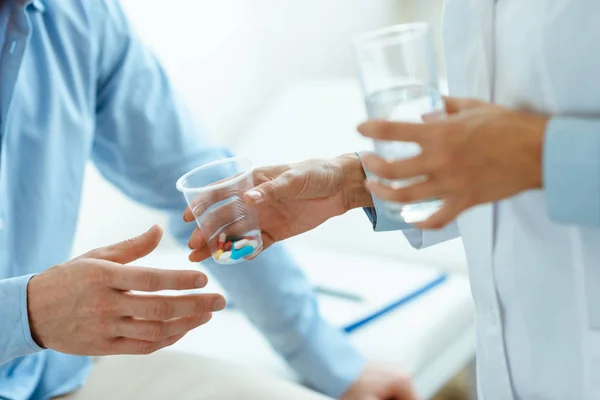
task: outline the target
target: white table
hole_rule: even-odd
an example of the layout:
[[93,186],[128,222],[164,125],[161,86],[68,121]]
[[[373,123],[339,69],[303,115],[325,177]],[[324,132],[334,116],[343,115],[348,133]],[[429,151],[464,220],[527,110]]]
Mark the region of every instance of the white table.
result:
[[[454,241],[430,250],[417,252],[411,248],[398,232],[374,234],[362,211],[357,210],[327,223],[318,229],[292,241],[289,246],[321,246],[348,254],[359,254],[388,259],[393,258],[401,268],[403,260],[420,263],[424,267],[448,271],[452,274],[447,282],[410,303],[352,334],[351,339],[369,358],[397,366],[413,374],[419,393],[425,398],[429,397],[474,358],[474,314],[466,271],[464,255],[460,241]],[[355,82],[348,79],[334,79],[325,81],[299,83],[286,89],[274,99],[273,104],[237,142],[232,144],[238,155],[248,156],[258,164],[285,163],[315,157],[329,157],[344,153],[369,148],[370,143],[360,138],[355,129],[357,123],[364,119],[365,114],[359,90]],[[210,324],[192,332],[173,348],[177,350],[219,357],[235,362],[261,368],[292,378],[291,373],[262,337],[243,316],[234,311],[226,311],[216,316]],[[186,255],[175,253],[171,254],[180,264]]]

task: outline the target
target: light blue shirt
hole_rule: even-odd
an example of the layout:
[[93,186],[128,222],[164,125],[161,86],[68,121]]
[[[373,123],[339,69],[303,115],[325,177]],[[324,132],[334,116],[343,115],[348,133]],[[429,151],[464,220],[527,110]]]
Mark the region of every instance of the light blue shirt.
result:
[[[0,399],[45,399],[72,391],[84,383],[91,368],[90,359],[42,349],[32,340],[27,313],[27,284],[32,275],[69,259],[77,220],[86,162],[91,158],[104,176],[132,199],[173,214],[172,228],[181,243],[187,243],[194,225],[180,222],[186,202],[174,187],[177,178],[195,166],[230,155],[226,149],[216,147],[198,130],[175,94],[164,72],[155,58],[134,34],[116,0],[35,0],[31,2],[4,2],[0,14],[0,32],[5,33],[0,62]],[[311,386],[332,396],[340,396],[361,372],[365,361],[339,330],[328,325],[319,316],[315,297],[304,275],[282,247],[275,246],[255,261],[246,263],[243,268],[224,268],[208,263],[212,274],[218,278],[231,298],[268,337],[272,345]]]

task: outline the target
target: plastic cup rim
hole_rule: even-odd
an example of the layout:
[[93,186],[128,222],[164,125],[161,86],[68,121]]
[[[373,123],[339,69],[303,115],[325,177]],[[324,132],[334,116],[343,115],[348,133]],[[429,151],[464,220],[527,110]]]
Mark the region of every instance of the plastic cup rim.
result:
[[371,41],[372,43],[375,39],[382,38],[384,35],[392,33],[406,33],[411,30],[416,30],[420,33],[426,34],[430,31],[430,27],[429,23],[425,22],[412,22],[406,23],[398,24],[377,29],[364,33],[356,38],[354,41],[354,46],[359,48],[362,44],[368,46]]
[[[253,165],[250,159],[243,157],[231,157],[213,161],[195,168],[185,174],[178,179],[176,185],[177,190],[183,193],[199,193],[222,189],[233,184],[237,183],[246,178],[253,172]],[[220,164],[227,164],[239,161],[248,162],[249,166],[248,170],[241,173],[233,179],[227,179],[223,182],[205,186],[196,188],[186,188],[183,183],[188,177],[201,170],[210,168]]]

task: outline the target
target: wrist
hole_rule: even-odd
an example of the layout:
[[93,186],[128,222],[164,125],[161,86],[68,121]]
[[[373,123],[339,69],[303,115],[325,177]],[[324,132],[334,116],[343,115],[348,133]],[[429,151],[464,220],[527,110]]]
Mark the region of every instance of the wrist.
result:
[[546,131],[549,121],[549,117],[536,115],[532,119],[530,134],[523,136],[526,141],[525,148],[527,148],[530,156],[531,164],[530,173],[528,178],[529,182],[529,188],[534,189],[539,189],[543,188],[543,150]]
[[341,168],[343,176],[342,191],[345,207],[344,211],[348,211],[357,208],[373,207],[373,200],[370,192],[365,188],[364,184],[366,177],[362,164],[359,157],[356,153],[353,153],[340,156],[334,159],[334,163]]

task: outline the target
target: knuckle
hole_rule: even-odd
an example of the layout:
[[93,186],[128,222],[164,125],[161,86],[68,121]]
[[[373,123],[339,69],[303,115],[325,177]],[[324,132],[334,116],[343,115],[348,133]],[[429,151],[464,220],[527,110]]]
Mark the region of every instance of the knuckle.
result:
[[172,313],[170,304],[166,299],[162,299],[160,300],[155,302],[152,307],[152,315],[157,318],[161,320],[168,319],[171,315]]
[[147,272],[143,272],[140,278],[143,285],[148,291],[157,291],[160,287],[159,288],[160,285],[158,277],[154,274],[149,271],[145,271]]
[[393,138],[395,133],[395,125],[392,123],[386,121],[382,121],[374,127],[374,130],[379,133],[378,134],[379,137],[384,140],[389,140]]
[[105,318],[103,318],[98,321],[96,327],[101,335],[105,337],[112,336],[113,326],[113,324],[109,322],[109,320]]
[[197,300],[195,303],[194,311],[194,315],[200,315],[210,311],[209,308],[208,303],[209,305],[209,300],[204,298]]
[[96,297],[92,302],[91,308],[94,314],[102,315],[109,314],[114,310],[114,305],[111,299],[105,296]]
[[401,203],[407,203],[412,201],[414,197],[413,193],[406,189],[402,189],[404,190],[400,190],[396,191],[395,196],[395,200]]
[[477,197],[474,192],[469,191],[464,193],[463,193],[459,202],[458,203],[458,207],[461,211],[462,210],[466,209],[476,204],[477,202]]
[[103,267],[98,265],[90,265],[87,269],[87,280],[88,284],[95,286],[101,285],[105,284],[108,278],[108,274],[107,270]]
[[450,190],[461,193],[464,195],[468,195],[468,191],[471,185],[471,181],[468,176],[463,175],[459,175],[450,180],[449,184],[450,188]]
[[165,337],[165,329],[164,324],[160,323],[159,323],[151,325],[147,328],[144,336],[150,341],[155,342],[161,340]]
[[147,355],[151,354],[157,350],[153,343],[151,342],[142,342],[138,345],[137,352],[138,354]]
[[116,352],[115,349],[115,342],[110,340],[101,340],[94,346],[96,350],[100,355],[104,355],[113,354]]

